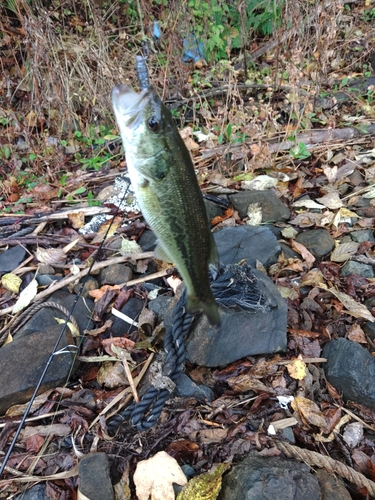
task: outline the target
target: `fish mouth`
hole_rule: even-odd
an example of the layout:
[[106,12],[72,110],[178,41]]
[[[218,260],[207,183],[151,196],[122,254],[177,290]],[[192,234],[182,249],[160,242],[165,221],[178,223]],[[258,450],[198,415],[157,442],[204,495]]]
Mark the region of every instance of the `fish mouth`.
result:
[[123,84],[117,84],[112,91],[112,99],[113,107],[118,119],[122,120],[125,126],[136,126],[141,117],[142,112],[149,101],[150,88],[145,89],[141,93],[137,93],[127,86]]

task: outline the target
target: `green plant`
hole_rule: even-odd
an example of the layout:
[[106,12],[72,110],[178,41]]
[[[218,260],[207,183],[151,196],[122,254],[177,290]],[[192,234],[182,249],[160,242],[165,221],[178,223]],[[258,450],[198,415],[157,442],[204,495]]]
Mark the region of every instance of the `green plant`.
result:
[[280,24],[282,9],[284,0],[238,0],[231,2],[223,0],[189,0],[188,4],[193,18],[193,31],[197,39],[205,39],[205,54],[207,58],[218,60],[227,58],[230,50],[241,48],[248,35],[248,31],[253,31],[261,35],[271,35],[276,25]]
[[302,142],[297,142],[289,151],[291,156],[295,159],[303,160],[304,159],[308,158],[312,155],[311,154],[308,150],[306,144]]

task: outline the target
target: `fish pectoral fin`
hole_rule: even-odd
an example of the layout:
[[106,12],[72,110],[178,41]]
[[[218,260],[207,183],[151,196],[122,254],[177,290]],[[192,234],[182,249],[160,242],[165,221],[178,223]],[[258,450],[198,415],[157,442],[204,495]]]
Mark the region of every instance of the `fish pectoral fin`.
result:
[[191,314],[196,314],[203,311],[206,315],[209,321],[212,325],[219,326],[220,324],[220,318],[218,308],[216,303],[213,297],[208,301],[204,301],[200,300],[197,296],[193,295],[187,295],[187,311]]
[[154,254],[157,259],[162,260],[168,263],[173,263],[172,259],[170,258],[163,248],[160,243],[158,243],[154,251]]

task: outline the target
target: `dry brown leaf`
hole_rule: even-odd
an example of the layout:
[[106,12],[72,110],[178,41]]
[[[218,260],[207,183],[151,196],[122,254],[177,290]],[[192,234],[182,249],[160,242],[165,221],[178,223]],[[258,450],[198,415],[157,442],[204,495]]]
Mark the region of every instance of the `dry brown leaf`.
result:
[[192,441],[197,442],[204,444],[218,443],[226,439],[228,434],[228,429],[216,428],[208,429],[197,431],[191,432],[189,436]]
[[335,288],[332,287],[327,290],[330,292],[342,303],[347,310],[348,313],[357,318],[363,318],[374,323],[375,319],[374,317],[367,308],[367,307],[361,304],[348,295],[342,292],[337,291]]
[[[102,242],[104,238],[108,238],[114,234],[121,225],[122,223],[122,217],[118,216],[113,218],[108,219],[105,223],[101,225],[95,237],[94,238],[91,243],[93,244]],[[107,232],[108,229],[108,234]]]
[[353,324],[348,333],[348,339],[356,342],[366,344],[368,343],[366,339],[365,334],[362,328],[357,324]]
[[299,357],[291,362],[291,363],[286,365],[289,375],[293,378],[297,380],[302,380],[305,378],[307,369],[305,362]]
[[36,257],[39,262],[54,266],[64,265],[66,261],[66,255],[62,249],[58,248],[52,248],[46,249],[42,248],[38,248],[35,253]]
[[246,224],[250,225],[251,226],[258,226],[261,224],[262,220],[262,208],[260,204],[258,203],[252,203],[254,204],[249,204],[247,212],[248,219],[246,220]]
[[97,381],[100,385],[110,389],[113,389],[118,387],[125,386],[129,385],[125,372],[123,365],[119,362],[103,362],[103,363],[97,374]]
[[308,198],[304,198],[294,202],[292,205],[295,208],[299,208],[304,207],[302,208],[317,209],[323,209],[327,208],[325,206],[314,201]]
[[148,460],[140,461],[137,466],[136,470],[133,477],[136,488],[136,493],[139,500],[148,500],[151,496],[151,500],[175,500],[175,496],[173,487],[173,483],[183,486],[188,483],[186,477],[176,460],[163,451],[161,451]]
[[296,397],[291,403],[292,408],[299,413],[300,416],[303,421],[311,425],[321,428],[326,428],[326,420],[323,414],[320,410],[317,404],[310,400],[306,398],[302,397]]
[[334,210],[342,207],[343,205],[338,192],[334,191],[332,191],[323,196],[324,197],[317,198],[317,201],[324,205],[328,208],[332,210]]
[[68,218],[71,223],[73,228],[76,229],[78,229],[82,228],[85,223],[85,217],[84,212],[81,211],[73,213],[69,214],[68,213]]
[[272,393],[274,392],[272,388],[267,386],[259,380],[255,378],[248,374],[244,374],[234,377],[230,377],[227,381],[230,386],[233,390],[243,392],[248,391],[265,392]]
[[309,269],[312,266],[316,259],[315,258],[307,249],[304,245],[294,240],[293,239],[291,243],[293,249],[300,254],[306,263]]
[[316,287],[321,285],[324,281],[324,277],[322,272],[318,269],[312,269],[302,276],[300,281],[301,285],[308,286]]
[[107,290],[119,290],[121,289],[120,285],[104,285],[99,289],[91,290],[89,291],[89,295],[94,298],[95,302],[96,302],[104,295]]
[[347,242],[340,244],[335,248],[331,254],[330,260],[334,262],[344,262],[352,257],[357,252],[359,245],[359,243],[353,241],[351,242]]
[[112,351],[112,347],[115,346],[118,348],[126,350],[127,352],[131,352],[133,350],[135,343],[134,341],[125,337],[113,337],[111,338],[103,339],[102,341],[102,345],[105,351],[111,356],[117,356],[116,352]]

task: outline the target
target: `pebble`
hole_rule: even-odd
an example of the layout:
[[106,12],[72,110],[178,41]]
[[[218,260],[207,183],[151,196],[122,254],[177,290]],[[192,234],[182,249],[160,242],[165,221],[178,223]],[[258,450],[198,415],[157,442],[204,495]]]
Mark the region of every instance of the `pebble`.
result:
[[374,276],[374,271],[372,266],[367,264],[355,262],[350,260],[351,261],[346,262],[342,268],[341,270],[341,274],[342,276],[346,276],[354,274],[364,277],[369,278],[373,278]]
[[35,484],[37,485],[33,486],[29,489],[19,495],[15,496],[13,500],[50,500],[50,498],[46,493],[46,485],[44,484]]
[[351,231],[350,235],[352,239],[352,240],[360,243],[362,242],[369,241],[375,244],[375,240],[372,229],[364,229],[362,230]]
[[102,452],[89,454],[82,458],[78,466],[79,484],[79,493],[78,498],[94,500],[115,500],[110,474],[110,462],[107,454]]
[[17,246],[11,247],[0,255],[0,275],[14,271],[28,256],[28,252],[20,245],[15,245]]
[[322,258],[331,252],[335,246],[335,242],[327,230],[323,228],[307,230],[303,232],[298,234],[295,239],[298,242],[302,244],[318,259]]
[[320,490],[318,480],[315,475],[312,474],[308,465],[292,460],[275,457],[261,457],[258,452],[251,451],[245,459],[232,466],[231,470],[223,476],[222,487],[217,500],[237,500],[241,499],[252,500],[268,499],[287,500],[321,500]]
[[260,191],[243,191],[232,195],[228,195],[228,199],[232,204],[235,210],[237,210],[241,218],[247,217],[248,208],[250,204],[259,203],[262,209],[262,222],[266,223],[283,220],[288,220],[290,217],[290,211],[271,190],[262,190]]
[[255,227],[253,226],[241,225],[243,226],[227,227],[222,229],[214,233],[214,237],[217,247],[219,255],[219,260],[224,264],[235,264],[245,259],[250,266],[255,268],[258,259],[267,269],[271,264],[276,262],[281,249],[277,241],[276,237],[268,227],[264,226]]
[[123,264],[114,264],[105,268],[100,271],[98,280],[101,285],[109,284],[110,285],[123,284],[133,279],[133,273],[132,269],[128,266]]
[[341,392],[346,400],[351,400],[369,407],[375,410],[375,386],[373,382],[375,378],[375,358],[370,354],[368,350],[356,342],[353,342],[343,338],[327,342],[321,355],[329,360],[324,365],[325,374],[329,382],[340,392]]

